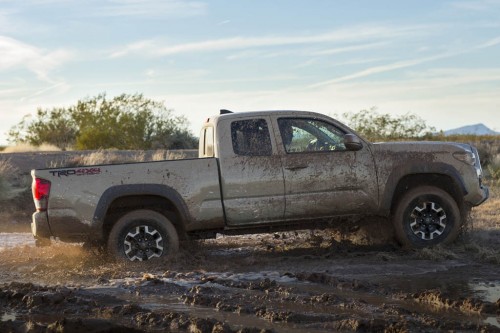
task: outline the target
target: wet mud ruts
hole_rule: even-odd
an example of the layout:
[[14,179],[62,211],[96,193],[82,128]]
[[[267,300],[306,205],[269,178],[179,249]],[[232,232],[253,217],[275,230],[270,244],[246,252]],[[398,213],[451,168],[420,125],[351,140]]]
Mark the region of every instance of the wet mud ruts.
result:
[[336,242],[330,247],[321,245],[316,235],[314,246],[293,246],[293,234],[286,237],[273,236],[231,238],[194,244],[169,262],[151,266],[140,264],[114,264],[76,245],[56,244],[48,248],[19,247],[0,252],[0,332],[198,332],[202,333],[271,332],[427,332],[500,332],[500,268],[498,264],[474,260],[462,247],[453,248],[454,256],[425,259],[421,253],[407,252],[391,247],[357,247]]

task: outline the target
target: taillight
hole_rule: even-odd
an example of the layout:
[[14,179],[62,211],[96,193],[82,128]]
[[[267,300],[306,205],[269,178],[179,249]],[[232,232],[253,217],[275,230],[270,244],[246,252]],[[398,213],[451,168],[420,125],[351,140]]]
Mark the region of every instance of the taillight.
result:
[[32,186],[32,191],[35,204],[37,211],[44,211],[47,209],[48,199],[50,192],[51,185],[50,181],[40,178],[34,178]]

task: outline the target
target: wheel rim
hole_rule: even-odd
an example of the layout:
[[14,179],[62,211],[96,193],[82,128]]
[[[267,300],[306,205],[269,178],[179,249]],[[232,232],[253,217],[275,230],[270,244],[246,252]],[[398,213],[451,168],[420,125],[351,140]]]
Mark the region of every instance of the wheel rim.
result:
[[152,258],[162,256],[163,250],[164,242],[160,232],[153,227],[146,225],[140,225],[129,230],[124,239],[124,251],[127,258],[131,261],[139,260],[140,261],[149,260]]
[[437,202],[426,201],[420,203],[412,209],[409,219],[409,225],[411,230],[415,236],[423,240],[428,241],[432,240],[441,236],[446,228],[447,222],[447,216],[445,211]]

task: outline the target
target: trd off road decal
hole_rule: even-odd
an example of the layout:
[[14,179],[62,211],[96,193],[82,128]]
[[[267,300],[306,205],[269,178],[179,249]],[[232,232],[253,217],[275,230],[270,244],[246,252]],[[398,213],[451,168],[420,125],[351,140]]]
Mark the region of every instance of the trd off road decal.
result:
[[97,175],[101,173],[101,172],[100,168],[80,168],[82,169],[62,170],[48,171],[54,176],[59,176],[57,177],[66,176],[82,176]]

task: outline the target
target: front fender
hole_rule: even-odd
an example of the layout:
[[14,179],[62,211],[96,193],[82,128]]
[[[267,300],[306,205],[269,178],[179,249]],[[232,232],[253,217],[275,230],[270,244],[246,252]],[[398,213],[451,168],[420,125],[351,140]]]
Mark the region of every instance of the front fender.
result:
[[381,190],[383,189],[381,198],[380,209],[383,215],[388,215],[390,211],[394,196],[399,191],[399,187],[402,186],[401,181],[408,178],[417,179],[421,177],[429,176],[428,180],[423,179],[421,183],[415,183],[415,179],[407,185],[433,185],[432,181],[433,177],[440,176],[445,176],[451,179],[452,183],[448,185],[460,191],[460,193],[454,193],[453,197],[459,197],[463,198],[467,193],[466,187],[458,170],[449,164],[437,162],[435,163],[413,163],[395,168],[389,175],[385,181],[381,178],[380,183]]

